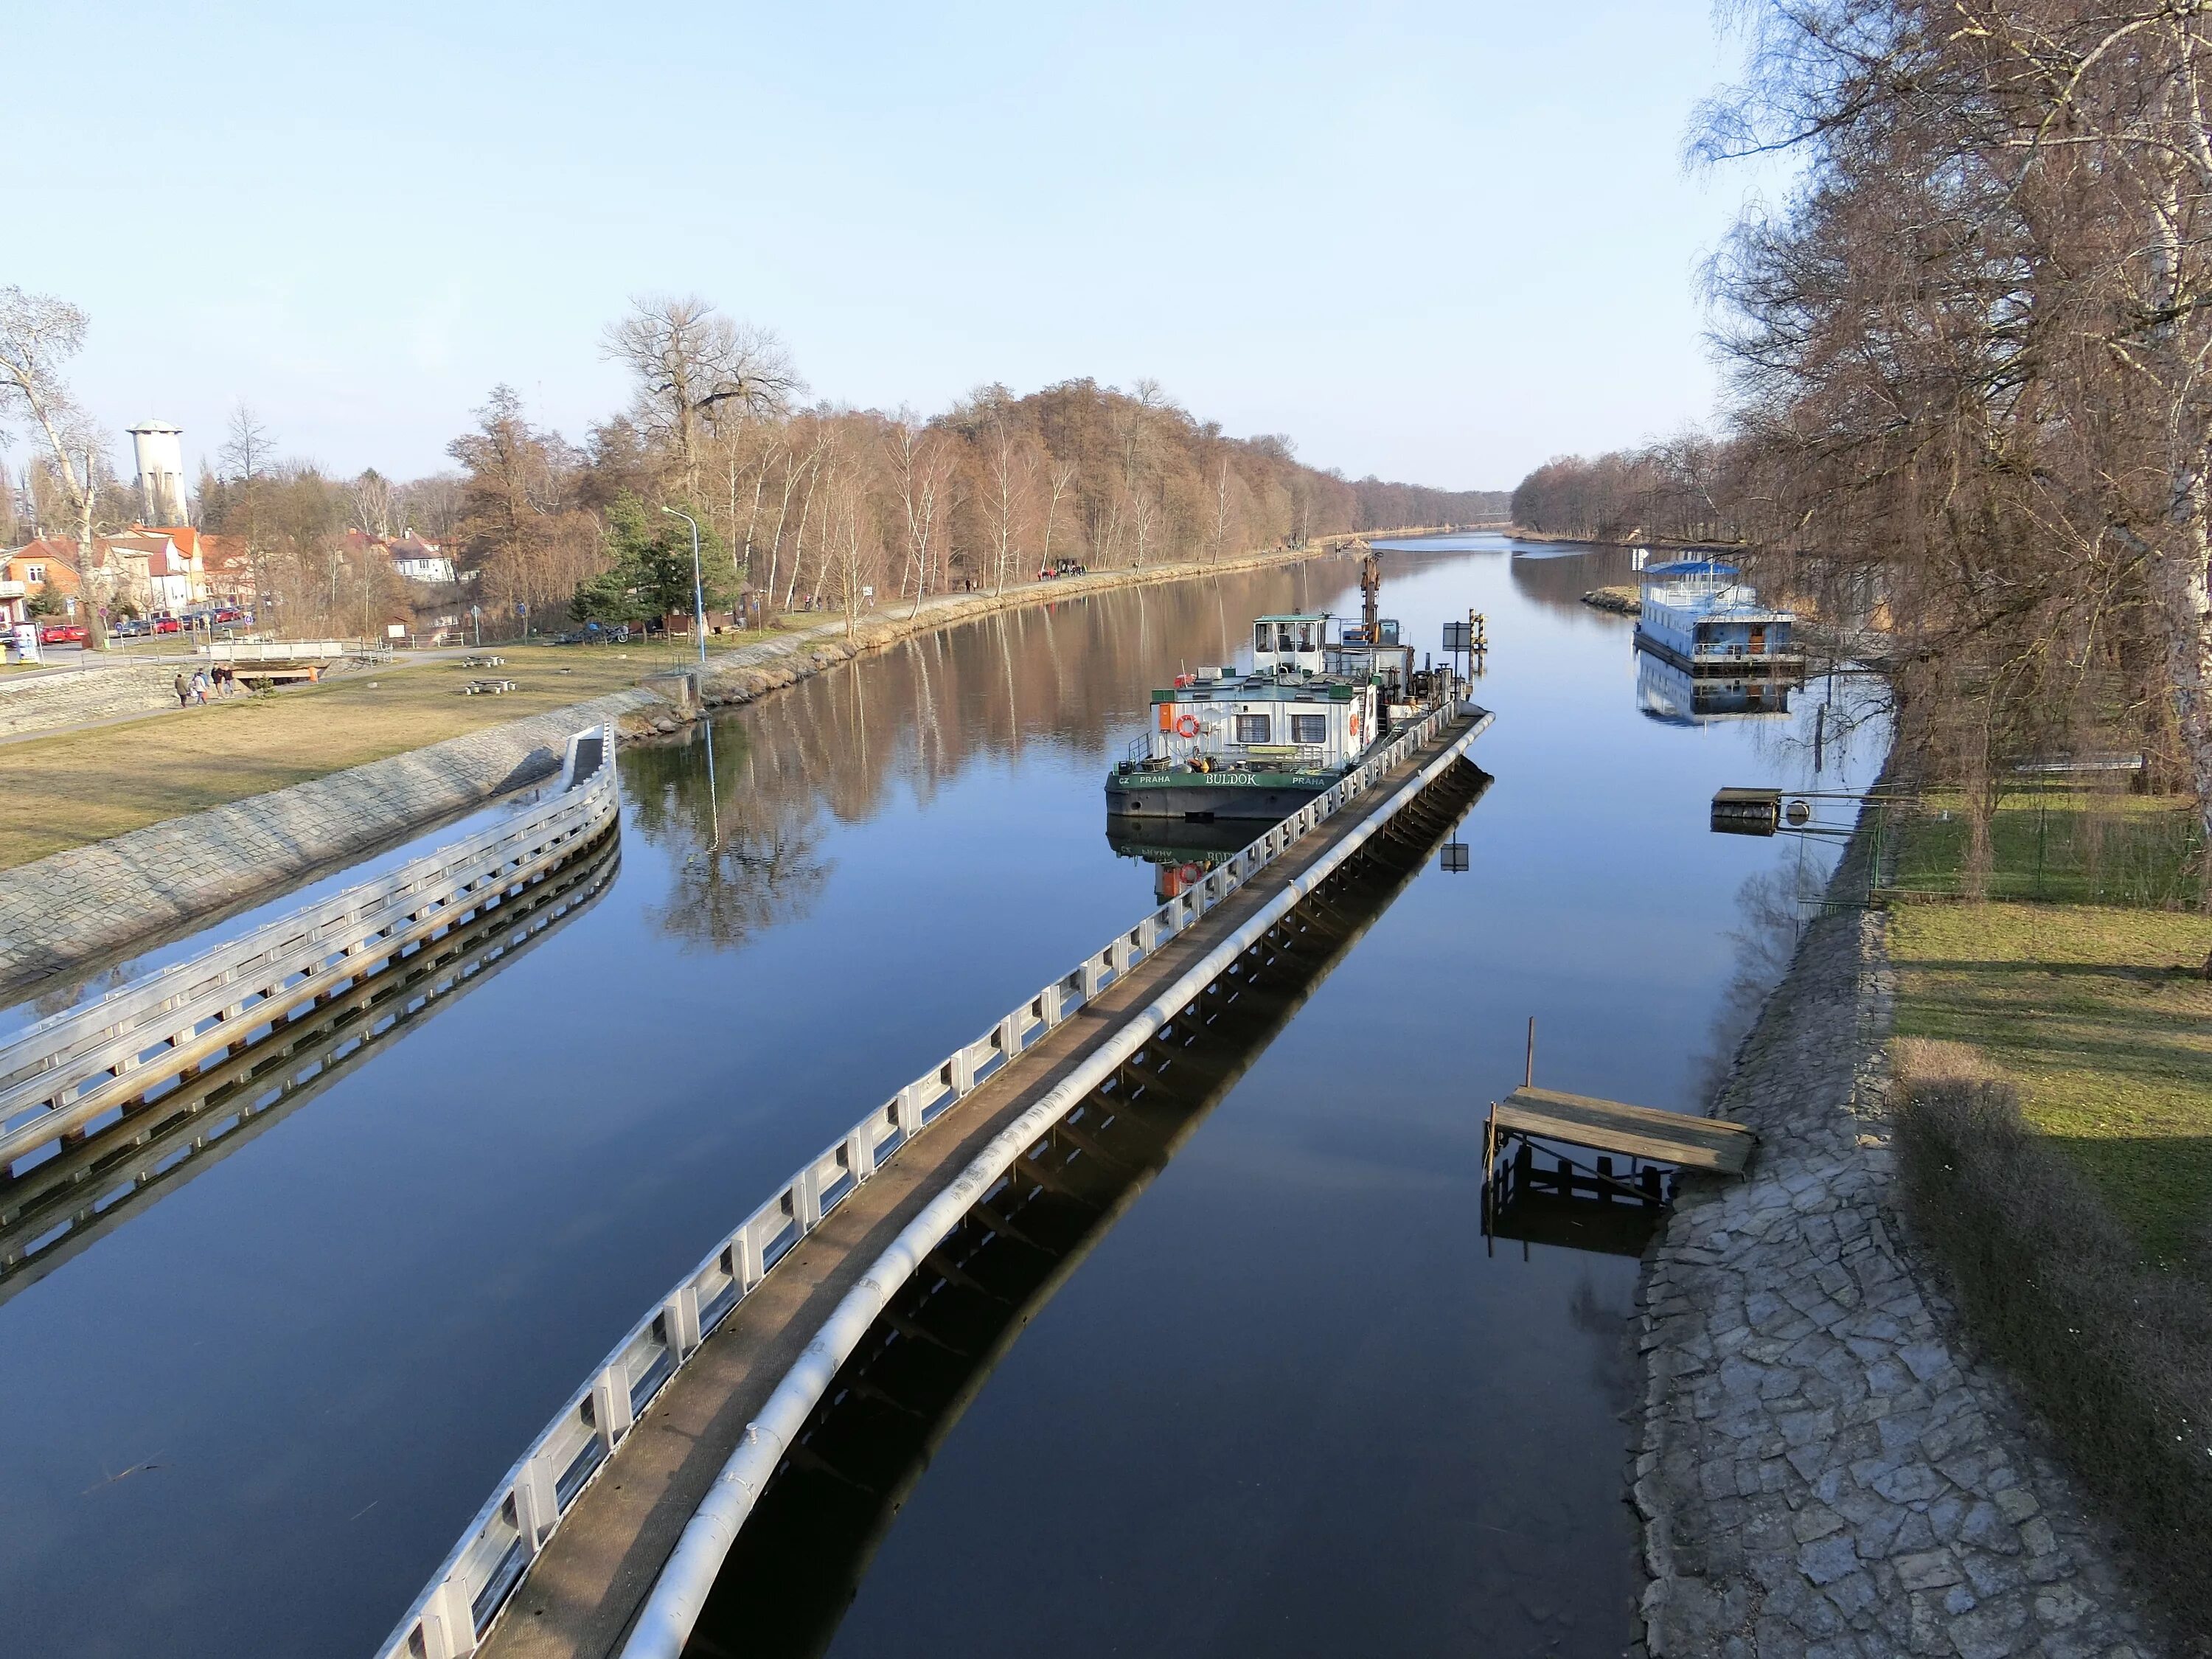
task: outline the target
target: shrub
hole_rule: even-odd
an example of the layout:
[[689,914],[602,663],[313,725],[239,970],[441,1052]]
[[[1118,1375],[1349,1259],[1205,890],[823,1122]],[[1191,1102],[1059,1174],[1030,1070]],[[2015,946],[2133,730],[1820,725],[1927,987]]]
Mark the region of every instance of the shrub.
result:
[[2190,1276],[2153,1269],[2064,1155],[2026,1124],[2013,1087],[1960,1045],[1905,1040],[1897,1044],[1899,1167],[1907,1214],[1948,1270],[1968,1327],[2009,1369],[2066,1446],[2074,1473],[2106,1503],[2181,1628],[2212,1631],[2212,1583],[2203,1567],[2212,1558],[2212,1291]]

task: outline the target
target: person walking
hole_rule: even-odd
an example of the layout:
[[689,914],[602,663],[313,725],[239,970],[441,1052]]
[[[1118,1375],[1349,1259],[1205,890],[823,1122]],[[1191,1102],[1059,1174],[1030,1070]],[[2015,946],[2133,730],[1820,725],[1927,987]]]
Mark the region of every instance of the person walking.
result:
[[185,677],[181,671],[175,675],[174,688],[180,708],[189,707],[191,703],[190,689]]
[[204,671],[196,671],[192,678],[191,689],[195,701],[203,707],[207,703],[208,679]]

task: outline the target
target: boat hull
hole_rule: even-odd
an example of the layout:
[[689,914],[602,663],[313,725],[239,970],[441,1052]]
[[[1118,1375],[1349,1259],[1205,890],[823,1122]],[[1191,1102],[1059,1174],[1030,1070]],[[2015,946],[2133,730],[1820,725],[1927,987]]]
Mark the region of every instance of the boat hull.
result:
[[1278,822],[1328,789],[1337,781],[1333,775],[1243,773],[1130,773],[1110,776],[1105,786],[1107,811],[1121,817],[1199,821],[1246,820],[1265,823]]

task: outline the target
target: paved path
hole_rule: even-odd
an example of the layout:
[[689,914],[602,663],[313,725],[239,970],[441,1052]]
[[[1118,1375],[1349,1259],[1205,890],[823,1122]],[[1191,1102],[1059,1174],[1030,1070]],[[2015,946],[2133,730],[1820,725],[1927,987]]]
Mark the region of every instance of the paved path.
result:
[[1632,1496],[1644,1522],[1647,1644],[1654,1658],[1784,1659],[1909,1655],[2120,1659],[2155,1650],[2130,1615],[2104,1529],[2092,1522],[2000,1376],[1972,1356],[1896,1216],[1883,1099],[1890,993],[1880,913],[1851,911],[1816,921],[1738,1060],[1719,1109],[1763,1136],[1746,1180],[1693,1182],[1647,1261],[1642,1334],[1648,1390]]

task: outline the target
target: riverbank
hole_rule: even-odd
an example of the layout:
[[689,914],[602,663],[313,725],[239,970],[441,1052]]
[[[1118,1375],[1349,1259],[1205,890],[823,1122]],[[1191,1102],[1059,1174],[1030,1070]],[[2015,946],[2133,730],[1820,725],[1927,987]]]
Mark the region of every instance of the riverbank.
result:
[[[149,816],[136,828],[40,857],[0,875],[0,990],[20,994],[56,975],[86,969],[311,877],[550,774],[568,732],[609,720],[629,738],[672,732],[707,713],[745,703],[872,650],[997,611],[1052,604],[1125,587],[1182,581],[1297,562],[1360,545],[1363,537],[1323,538],[1305,550],[1266,551],[1220,561],[1112,571],[1022,586],[1001,594],[956,594],[864,616],[849,635],[842,617],[710,655],[706,671],[668,678],[662,657],[633,661],[650,683],[619,688],[601,684],[602,696],[570,702],[524,720],[509,720],[271,789],[246,789],[183,816]],[[169,799],[196,787],[218,795],[223,781],[203,769],[196,786],[190,756],[146,753],[134,773],[148,801]],[[91,746],[76,763],[96,769],[105,745],[130,739],[133,726],[37,741],[0,755],[0,775],[19,755],[70,742]],[[563,659],[601,675],[626,665],[606,647],[572,647]],[[507,698],[453,698],[441,704],[457,718],[513,708]],[[40,808],[63,825],[82,809],[58,790]],[[343,688],[348,699],[381,696],[384,689],[368,680]],[[264,757],[270,764],[296,764],[279,752]],[[163,742],[179,728],[162,720]],[[252,775],[242,763],[232,776]]]
[[1632,586],[1609,586],[1587,592],[1581,596],[1582,604],[1613,614],[1638,618],[1641,613],[1640,590]]
[[1656,1659],[1755,1653],[1762,1659],[1819,1652],[2129,1656],[2154,1650],[2123,1582],[2110,1532],[2093,1517],[2008,1382],[1967,1340],[1930,1265],[1902,1224],[1893,1148],[1887,1047],[1897,992],[1881,910],[1856,908],[1870,892],[1871,837],[1853,842],[1783,979],[1737,1054],[1716,1110],[1759,1132],[1762,1142],[1743,1181],[1692,1180],[1645,1259],[1639,1334],[1646,1382],[1631,1490],[1644,1530],[1645,1647]]

